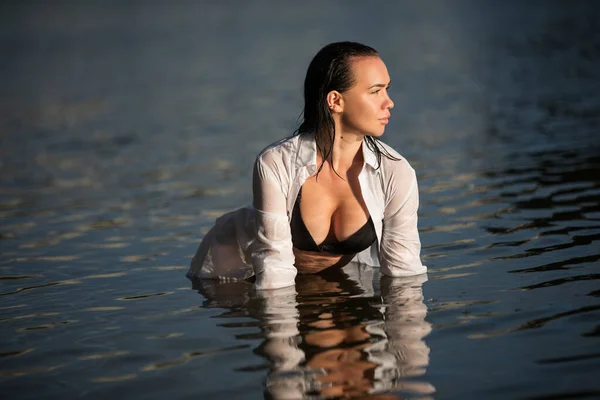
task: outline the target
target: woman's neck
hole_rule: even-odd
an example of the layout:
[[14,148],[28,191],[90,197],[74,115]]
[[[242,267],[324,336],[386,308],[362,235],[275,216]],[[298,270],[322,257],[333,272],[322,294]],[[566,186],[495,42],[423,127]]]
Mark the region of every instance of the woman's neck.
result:
[[[361,150],[361,146],[363,141],[364,135],[345,132],[336,129],[335,139],[333,144],[332,151],[326,160],[329,165],[340,175],[344,176],[351,167],[357,163],[363,164],[363,155]],[[317,156],[317,165],[320,165],[324,155],[319,153]]]
[[337,131],[333,146],[333,151],[329,161],[336,171],[345,172],[352,167],[353,164],[358,161],[362,162],[362,155],[361,148],[364,136],[363,135]]

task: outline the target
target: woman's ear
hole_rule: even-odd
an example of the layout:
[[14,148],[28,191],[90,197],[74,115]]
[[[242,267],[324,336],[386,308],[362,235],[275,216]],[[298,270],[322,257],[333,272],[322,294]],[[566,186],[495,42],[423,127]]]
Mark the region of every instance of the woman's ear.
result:
[[326,99],[329,108],[332,113],[339,113],[343,112],[343,106],[344,104],[342,94],[337,91],[333,90],[335,91],[330,91],[327,95]]

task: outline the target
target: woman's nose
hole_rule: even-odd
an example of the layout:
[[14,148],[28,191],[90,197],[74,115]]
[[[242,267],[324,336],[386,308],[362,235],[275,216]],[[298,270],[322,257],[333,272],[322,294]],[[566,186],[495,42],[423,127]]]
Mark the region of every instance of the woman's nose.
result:
[[394,103],[390,97],[388,96],[387,102],[385,104],[385,108],[388,109],[392,109],[394,107]]

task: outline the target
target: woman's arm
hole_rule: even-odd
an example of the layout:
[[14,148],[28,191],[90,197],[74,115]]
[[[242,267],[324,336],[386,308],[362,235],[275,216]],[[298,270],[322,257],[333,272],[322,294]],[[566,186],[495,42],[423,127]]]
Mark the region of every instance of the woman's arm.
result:
[[257,290],[268,289],[275,289],[295,285],[296,268],[294,266],[294,257],[290,226],[288,221],[285,191],[287,186],[279,175],[273,171],[282,171],[283,166],[271,152],[266,152],[258,156],[254,166],[253,181],[253,204],[255,211],[255,240],[252,245],[252,262],[256,278],[255,284]]
[[418,218],[417,213],[419,202],[418,186],[415,172],[405,160],[395,162],[396,168],[387,180],[387,186],[384,191],[386,195],[386,206],[384,211],[383,230],[379,255],[382,273],[389,276],[407,276],[421,274],[427,272],[427,267],[421,264],[420,253],[421,246],[417,224]]

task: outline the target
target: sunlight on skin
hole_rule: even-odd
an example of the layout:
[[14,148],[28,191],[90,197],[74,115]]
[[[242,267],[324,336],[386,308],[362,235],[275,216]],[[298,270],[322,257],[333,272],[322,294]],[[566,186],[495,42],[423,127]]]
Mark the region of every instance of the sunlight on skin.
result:
[[[293,248],[295,259],[295,264],[299,274],[314,274],[322,271],[340,262],[344,257],[344,256],[323,252],[319,252],[303,251]],[[346,256],[347,262],[350,261],[348,256]]]
[[[303,221],[310,235],[316,243],[325,243],[329,240],[343,241],[361,228],[368,221],[368,212],[363,198],[355,193],[360,193],[360,185],[357,178],[363,166],[362,154],[359,150],[365,136],[380,137],[383,133],[394,104],[387,91],[390,79],[385,63],[378,57],[360,57],[352,61],[353,85],[342,93],[332,89],[327,95],[327,101],[335,126],[335,137],[332,156],[325,160],[317,153],[317,165],[324,163],[317,180],[314,175],[308,178],[302,185],[302,199],[300,206]],[[325,269],[333,267],[338,268],[348,263],[353,258],[324,252],[307,251],[294,248],[295,265],[299,273],[317,273]]]

